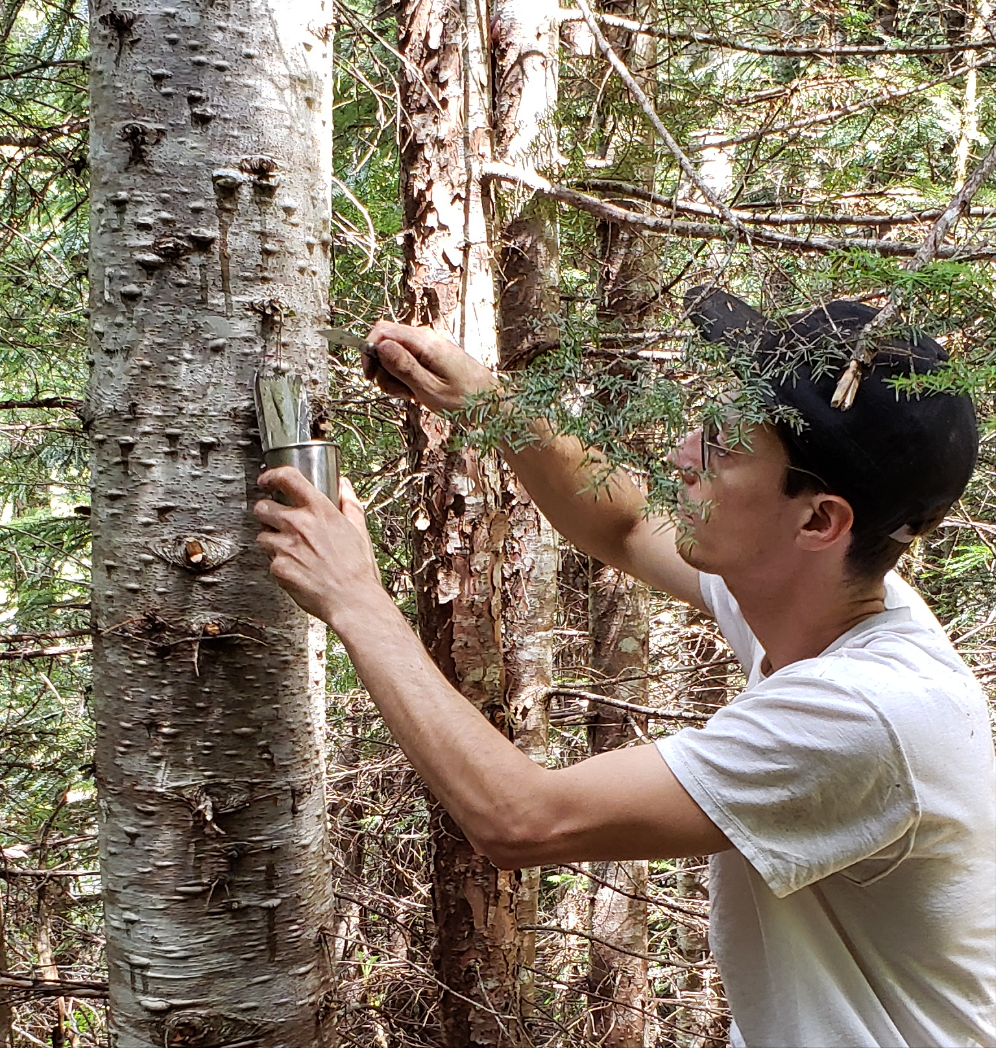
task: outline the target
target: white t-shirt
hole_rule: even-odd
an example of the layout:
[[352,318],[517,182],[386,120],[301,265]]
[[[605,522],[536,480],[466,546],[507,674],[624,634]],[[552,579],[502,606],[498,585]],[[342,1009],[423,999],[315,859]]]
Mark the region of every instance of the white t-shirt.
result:
[[996,1046],[996,766],[984,694],[919,596],[894,573],[886,578],[886,611],[862,622],[815,658],[796,662],[764,678],[759,669],[764,653],[721,578],[702,574],[701,593],[749,676],[748,688],[701,729],[686,729],[657,743],[677,779],[735,846],[711,857],[711,940],[734,1016],[731,1044],[736,1048],[989,1048]]

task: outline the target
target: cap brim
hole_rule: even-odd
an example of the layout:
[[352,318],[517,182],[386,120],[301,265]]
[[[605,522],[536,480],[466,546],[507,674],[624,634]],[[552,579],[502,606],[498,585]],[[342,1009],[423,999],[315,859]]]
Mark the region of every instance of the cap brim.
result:
[[704,340],[713,343],[721,342],[730,348],[753,350],[772,348],[779,338],[779,330],[777,325],[745,302],[723,290],[711,289],[706,285],[691,288],[684,296],[683,302],[686,312]]

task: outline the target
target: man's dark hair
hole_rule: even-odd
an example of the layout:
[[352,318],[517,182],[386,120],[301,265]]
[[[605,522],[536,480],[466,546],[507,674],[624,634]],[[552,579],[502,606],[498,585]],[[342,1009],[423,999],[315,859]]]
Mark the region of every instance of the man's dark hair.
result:
[[[856,511],[851,531],[851,539],[845,558],[845,567],[848,574],[853,580],[861,582],[877,581],[895,566],[908,545],[883,534],[877,528],[865,526]],[[810,493],[824,492],[830,494],[840,494],[830,490],[829,485],[822,483],[811,473],[807,471],[795,449],[794,442],[785,439],[782,431],[786,424],[778,424],[775,428],[788,455],[790,468],[786,469],[783,481],[783,494],[790,498]]]

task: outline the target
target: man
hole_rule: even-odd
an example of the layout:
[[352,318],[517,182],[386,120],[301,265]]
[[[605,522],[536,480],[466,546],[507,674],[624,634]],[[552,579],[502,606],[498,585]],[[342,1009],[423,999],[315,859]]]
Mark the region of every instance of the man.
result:
[[[990,729],[981,690],[920,598],[890,570],[912,538],[933,528],[968,482],[978,437],[970,402],[947,393],[917,398],[895,392],[890,377],[936,370],[944,353],[926,336],[883,342],[848,412],[830,406],[835,383],[858,334],[876,311],[856,302],[835,302],[777,325],[726,293],[691,292],[692,317],[703,335],[751,358],[776,414],[789,408],[803,419],[746,428],[738,423],[690,434],[675,454],[686,488],[683,537],[665,520],[646,515],[640,491],[621,473],[611,476],[609,499],[584,484],[585,448],[537,425],[538,443],[505,455],[551,523],[581,549],[714,616],[749,675],[746,691],[699,730],[685,730],[658,743],[602,754],[562,770],[541,769],[516,749],[444,680],[380,585],[361,507],[345,482],[340,511],[291,469],[264,474],[261,486],[290,495],[294,509],[264,500],[255,507],[274,578],[306,609],[336,630],[385,721],[418,772],[479,850],[504,869],[568,861],[712,855],[712,941],[734,1014],[733,1046],[801,1048],[992,1045],[996,1043],[996,779]],[[468,395],[495,387],[495,377],[458,348],[426,330],[380,322],[370,332],[378,353],[364,365],[381,386],[437,410],[462,408]]]

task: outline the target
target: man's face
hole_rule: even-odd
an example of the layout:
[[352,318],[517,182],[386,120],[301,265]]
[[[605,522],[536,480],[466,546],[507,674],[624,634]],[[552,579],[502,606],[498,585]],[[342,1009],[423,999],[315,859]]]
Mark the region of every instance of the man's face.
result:
[[700,570],[715,574],[740,573],[745,569],[770,572],[784,562],[791,550],[804,512],[799,499],[789,499],[784,493],[784,479],[789,460],[781,441],[769,426],[740,426],[733,434],[731,426],[691,431],[675,452],[672,459],[681,470],[685,487],[680,511],[678,552],[686,562]]

